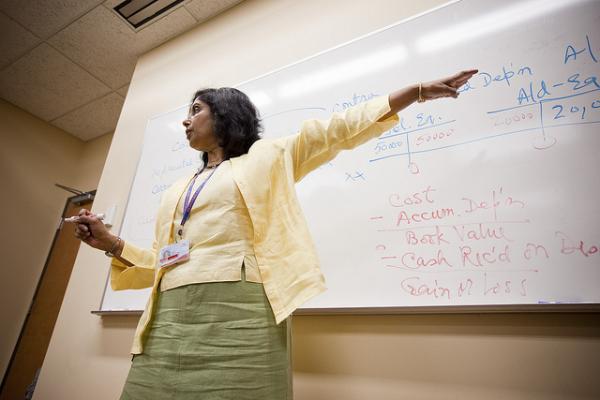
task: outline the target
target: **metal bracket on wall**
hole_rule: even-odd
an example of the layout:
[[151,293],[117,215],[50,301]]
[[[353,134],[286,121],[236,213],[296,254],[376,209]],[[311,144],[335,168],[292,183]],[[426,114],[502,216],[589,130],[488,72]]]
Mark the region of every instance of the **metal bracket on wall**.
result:
[[86,192],[60,184],[56,183],[54,185],[66,191],[77,195],[70,198],[70,202],[79,205],[87,203],[93,201],[97,190]]

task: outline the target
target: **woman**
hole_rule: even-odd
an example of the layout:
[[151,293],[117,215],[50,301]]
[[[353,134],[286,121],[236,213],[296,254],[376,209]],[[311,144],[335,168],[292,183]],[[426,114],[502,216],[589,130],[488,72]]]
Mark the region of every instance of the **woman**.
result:
[[76,235],[86,243],[112,256],[111,284],[114,290],[153,287],[152,294],[138,325],[132,349],[134,359],[121,399],[291,399],[289,316],[301,304],[325,290],[315,251],[294,190],[294,183],[344,149],[350,149],[380,135],[398,122],[396,113],[414,102],[458,96],[457,89],[478,71],[468,70],[444,79],[408,87],[333,115],[329,121],[305,121],[298,134],[271,140],[259,140],[260,123],[256,109],[243,93],[230,88],[200,90],[194,95],[188,116],[183,123],[191,147],[203,153],[204,166],[192,177],[187,177],[173,184],[163,196],[157,217],[155,242],[152,250],[140,249],[110,233],[96,216],[87,210],[81,210]]

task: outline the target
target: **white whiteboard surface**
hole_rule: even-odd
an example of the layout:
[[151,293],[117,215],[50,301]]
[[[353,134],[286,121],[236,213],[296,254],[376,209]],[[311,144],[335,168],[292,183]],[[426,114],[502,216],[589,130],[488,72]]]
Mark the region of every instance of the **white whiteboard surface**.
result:
[[[428,81],[472,66],[480,70],[456,101],[450,99],[414,105],[400,113],[401,123],[389,132],[351,152],[345,152],[311,174],[296,186],[316,244],[329,290],[308,303],[304,309],[327,309],[440,306],[531,305],[542,303],[600,304],[600,213],[598,204],[600,160],[600,1],[478,1],[464,0],[397,24],[238,86],[255,101],[264,119],[266,138],[294,133],[305,118],[326,119],[334,111],[418,81]],[[120,235],[137,245],[150,246],[160,193],[181,175],[192,171],[199,163],[199,157],[187,147],[181,124],[188,106],[149,120],[144,146]],[[100,310],[143,310],[150,290],[112,292],[108,283]]]

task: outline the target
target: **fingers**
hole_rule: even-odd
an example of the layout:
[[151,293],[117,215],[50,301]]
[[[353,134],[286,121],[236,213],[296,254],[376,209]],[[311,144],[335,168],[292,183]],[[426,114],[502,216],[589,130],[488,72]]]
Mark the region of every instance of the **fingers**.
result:
[[462,71],[458,73],[451,78],[448,83],[449,84],[453,87],[458,88],[464,85],[472,76],[478,72],[478,69],[470,69],[472,70],[468,70]]
[[471,77],[478,72],[478,69],[472,69],[470,70],[465,70],[458,73],[453,76],[454,80],[460,80],[464,79],[468,80]]
[[88,226],[84,224],[77,224],[76,227],[75,236],[79,239],[83,240],[90,237],[92,235]]
[[433,98],[443,98],[448,97],[457,98],[459,94],[457,88],[454,87],[450,85],[444,85],[442,89],[439,90],[438,94]]
[[98,239],[93,233],[91,227],[85,224],[78,223],[76,226],[75,237],[90,246],[99,249],[103,249],[107,248],[106,244],[101,240]]
[[457,98],[459,94],[458,93],[458,87],[448,86],[448,94],[450,97]]
[[79,212],[78,218],[78,222],[79,222],[90,225],[91,224],[95,226],[104,225],[100,218],[99,220],[97,215],[87,210],[83,210]]
[[81,209],[78,214],[77,222],[83,223],[86,224],[95,223],[97,220],[96,216],[93,213],[86,209]]
[[110,233],[102,221],[93,213],[86,209],[81,209],[78,214],[76,224],[75,237],[87,244],[95,248],[103,250],[109,248],[114,241]]
[[89,225],[97,223],[99,221],[93,213],[86,209],[81,209],[78,214],[78,220],[76,226],[75,236],[79,239],[85,242],[92,238],[92,233],[91,229]]
[[79,223],[84,224],[92,224],[97,222],[98,221],[99,221],[94,214],[85,214],[83,215],[79,215],[78,220]]
[[457,98],[459,95],[458,89],[464,85],[472,76],[479,71],[476,69],[471,69],[462,71],[450,77],[443,79],[422,84],[422,97],[426,100],[431,100],[441,98],[446,98],[448,97]]
[[460,72],[459,75],[465,75],[472,76],[477,73],[478,73],[478,69],[468,69],[470,70],[465,70]]
[[89,234],[90,232],[90,228],[87,226],[89,225],[81,224],[77,224],[77,228],[76,232],[78,233],[85,234]]
[[423,97],[427,100],[431,100],[450,97],[456,98],[458,95],[458,89],[446,83],[439,81],[435,82],[435,81],[423,85]]

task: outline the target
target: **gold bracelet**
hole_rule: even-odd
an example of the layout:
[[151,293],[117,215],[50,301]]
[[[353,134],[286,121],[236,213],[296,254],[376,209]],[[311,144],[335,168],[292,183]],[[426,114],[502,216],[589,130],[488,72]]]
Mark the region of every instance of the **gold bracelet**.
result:
[[109,257],[115,257],[115,255],[114,253],[118,247],[118,246],[122,240],[121,238],[117,236],[117,238],[111,249],[107,251],[105,251],[105,255]]
[[419,82],[418,95],[417,103],[421,103],[425,102],[425,100],[422,96],[422,84],[423,83]]

